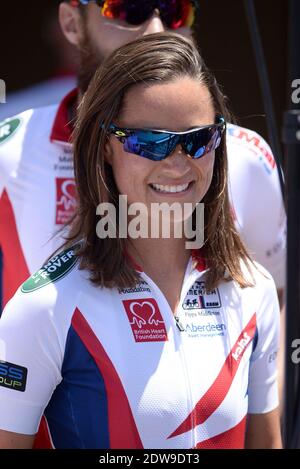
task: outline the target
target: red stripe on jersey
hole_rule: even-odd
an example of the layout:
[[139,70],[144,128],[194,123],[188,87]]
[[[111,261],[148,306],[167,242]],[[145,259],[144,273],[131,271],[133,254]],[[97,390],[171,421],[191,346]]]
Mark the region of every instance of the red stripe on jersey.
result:
[[33,449],[54,449],[52,442],[48,425],[46,418],[43,416],[40,423],[39,429],[34,442]]
[[61,102],[58,109],[54,122],[52,130],[50,137],[50,141],[57,141],[67,143],[71,143],[71,137],[73,129],[73,125],[70,121],[70,110],[76,106],[78,98],[78,89],[76,88],[67,94]]
[[107,394],[108,408],[109,431],[110,445],[111,449],[121,448],[140,449],[143,447],[123,385],[112,363],[98,339],[81,313],[77,308],[72,319],[72,326],[95,361],[104,380]]
[[193,259],[197,262],[196,267],[196,269],[200,272],[206,270],[207,266],[206,260],[204,256],[203,255],[203,250],[201,249],[195,250],[197,249],[193,250],[192,251],[192,255]]
[[4,190],[0,199],[0,218],[2,221],[2,226],[0,232],[0,245],[3,255],[3,308],[12,297],[18,288],[30,275],[28,267],[24,256],[19,238],[15,217],[12,205],[6,190]]
[[256,329],[256,314],[254,314],[249,322],[241,333],[227,357],[223,366],[220,372],[212,385],[198,402],[192,412],[185,420],[168,438],[172,438],[188,431],[200,424],[203,424],[215,411],[221,404],[225,398],[230,388],[241,361],[241,359],[245,351],[253,339]]
[[246,417],[244,417],[241,422],[240,422],[234,427],[220,434],[208,439],[198,443],[196,446],[197,449],[243,449],[245,442],[245,437]]

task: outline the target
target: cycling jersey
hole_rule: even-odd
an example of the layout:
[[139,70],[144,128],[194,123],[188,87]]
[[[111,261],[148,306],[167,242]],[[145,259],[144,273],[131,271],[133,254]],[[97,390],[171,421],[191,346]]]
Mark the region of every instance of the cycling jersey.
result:
[[[75,189],[73,172],[72,149],[70,142],[72,127],[69,122],[68,109],[76,104],[77,94],[76,90],[68,95],[59,106],[53,106],[27,111],[2,123],[0,128],[0,247],[3,253],[4,267],[3,277],[4,305],[10,299],[18,287],[26,278],[40,267],[62,242],[61,236],[53,236],[71,216],[75,207]],[[285,242],[285,217],[275,162],[269,148],[262,138],[252,131],[228,124],[228,146],[231,199],[238,229],[248,248],[259,262],[267,268],[274,277],[278,288],[284,286]]]
[[23,434],[36,434],[43,413],[41,428],[44,432],[43,447],[68,448],[240,448],[244,446],[246,416],[250,413],[260,414],[273,410],[278,404],[275,358],[277,354],[279,310],[274,281],[262,268],[254,273],[256,286],[242,289],[233,282],[223,282],[208,295],[205,288],[205,272],[200,262],[190,259],[185,275],[178,307],[174,316],[165,297],[156,285],[144,272],[140,272],[141,279],[135,288],[100,288],[90,282],[86,271],[78,269],[72,249],[55,257],[42,269],[23,284],[4,311],[0,323],[0,409],[0,429]]

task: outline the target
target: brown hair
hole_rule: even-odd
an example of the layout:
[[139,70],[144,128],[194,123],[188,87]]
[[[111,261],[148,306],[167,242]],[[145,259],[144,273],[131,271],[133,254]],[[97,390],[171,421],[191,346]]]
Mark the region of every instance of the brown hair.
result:
[[[188,76],[205,84],[210,92],[216,114],[220,114],[228,121],[231,117],[225,103],[225,99],[214,77],[207,68],[192,41],[174,33],[159,33],[143,37],[120,48],[99,67],[80,106],[78,118],[74,133],[74,155],[75,175],[78,193],[78,209],[72,223],[66,247],[78,240],[83,241],[78,252],[81,268],[89,269],[91,281],[99,285],[109,287],[126,287],[135,285],[139,278],[138,273],[132,268],[125,255],[125,239],[98,239],[96,232],[96,225],[99,220],[96,214],[96,208],[100,202],[111,202],[118,208],[118,192],[110,165],[105,162],[105,145],[107,141],[106,130],[121,112],[124,96],[130,87],[142,82],[147,83],[169,82],[183,76]],[[209,189],[202,201],[205,205],[205,244],[202,250],[205,256],[208,269],[207,278],[207,289],[212,290],[225,276],[236,280],[241,287],[252,285],[245,277],[241,265],[242,260],[250,270],[251,260],[234,226],[229,201],[227,187],[227,167],[226,138],[224,134],[221,144],[216,151],[213,178]]]

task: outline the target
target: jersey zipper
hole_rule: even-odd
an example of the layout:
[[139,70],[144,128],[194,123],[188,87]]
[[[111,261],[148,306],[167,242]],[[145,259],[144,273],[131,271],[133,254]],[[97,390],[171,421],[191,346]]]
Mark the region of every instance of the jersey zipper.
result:
[[189,403],[190,412],[192,424],[191,437],[191,449],[196,449],[195,432],[196,425],[195,416],[193,410],[194,410],[195,404],[192,393],[191,384],[187,364],[187,360],[186,355],[184,350],[184,346],[185,334],[182,334],[186,331],[184,327],[180,321],[178,315],[174,316],[175,321],[178,329],[179,330],[178,337],[180,341],[180,345],[179,349],[183,366],[183,372],[185,376],[185,380],[187,388],[187,395]]
[[[196,439],[196,419],[194,409],[196,404],[193,398],[192,390],[187,363],[187,358],[184,349],[184,340],[186,340],[186,332],[185,328],[180,320],[179,316],[178,311],[174,311],[174,317],[178,331],[179,329],[178,337],[180,341],[180,351],[182,359],[185,376],[185,380],[187,384],[188,400],[189,400],[191,412],[190,411],[192,427],[191,434],[191,449],[195,449],[197,444]],[[188,276],[185,276],[182,289],[180,297],[179,307],[183,302],[186,295],[189,289],[194,283],[196,278],[192,275],[190,277],[188,283],[191,285],[187,285],[186,281]],[[197,272],[197,279],[199,275]]]
[[[187,395],[188,409],[190,409],[192,419],[191,442],[190,440],[191,448],[188,449],[195,449],[196,445],[195,436],[195,431],[196,425],[194,413],[192,413],[195,405],[192,395],[191,386],[187,365],[187,361],[184,350],[184,343],[183,345],[184,336],[181,334],[186,331],[177,314],[171,310],[170,306],[167,300],[157,285],[143,272],[143,275],[148,284],[152,287],[153,292],[158,292],[160,296],[163,300],[171,315],[174,319],[176,326],[178,330],[178,334],[174,334],[174,339],[176,340],[181,358],[182,367],[187,390]],[[179,300],[181,301],[182,297],[183,289]]]
[[177,326],[180,332],[184,332],[185,330],[184,326],[182,324],[179,319],[179,317],[174,315],[174,318],[176,322],[176,326]]

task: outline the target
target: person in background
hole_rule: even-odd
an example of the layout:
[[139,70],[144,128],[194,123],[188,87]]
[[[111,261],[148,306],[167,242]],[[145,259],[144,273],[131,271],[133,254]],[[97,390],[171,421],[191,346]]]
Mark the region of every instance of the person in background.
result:
[[57,16],[57,6],[58,2],[53,2],[52,8],[48,8],[44,18],[41,22],[41,38],[47,46],[47,54],[53,55],[55,62],[55,67],[52,75],[44,81],[35,84],[20,90],[8,93],[5,104],[0,105],[0,121],[32,108],[36,108],[59,103],[67,93],[76,87],[76,75],[77,71],[76,50],[66,39],[60,27]]
[[[48,444],[55,448],[187,448],[281,448],[278,402],[276,355],[279,337],[279,308],[274,280],[262,267],[253,263],[235,229],[229,202],[225,127],[230,115],[215,79],[205,65],[192,41],[172,33],[158,33],[141,38],[119,49],[99,68],[82,101],[74,135],[74,158],[78,205],[64,251],[52,258],[48,265],[61,267],[48,278],[42,270],[25,282],[4,311],[0,324],[0,335],[5,345],[2,367],[6,367],[11,376],[0,389],[0,448],[31,448],[43,414]],[[115,236],[98,227],[101,203],[119,210],[120,197],[126,197],[129,218],[117,217]],[[170,231],[165,235],[166,218],[162,218],[156,237],[151,234],[158,221],[152,210],[158,203],[171,207],[176,203],[178,210],[168,218]],[[186,244],[202,229],[196,205],[201,202],[205,205],[204,245],[191,248]],[[139,203],[141,237],[132,236],[133,207]],[[199,308],[185,307],[193,296],[209,307],[210,315],[202,316]],[[190,221],[196,232],[190,236],[183,228],[179,237],[177,228]]]

